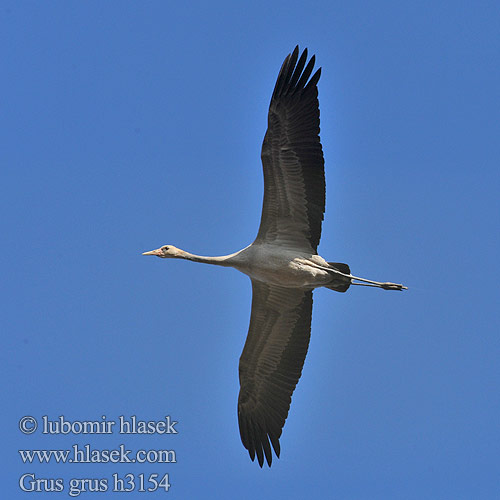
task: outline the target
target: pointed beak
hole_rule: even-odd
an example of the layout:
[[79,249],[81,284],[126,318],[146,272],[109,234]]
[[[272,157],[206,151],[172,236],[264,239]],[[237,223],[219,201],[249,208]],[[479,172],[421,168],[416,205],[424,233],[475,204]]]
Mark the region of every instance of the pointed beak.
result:
[[143,255],[150,255],[159,256],[160,254],[160,249],[155,249],[157,250],[148,251],[141,254]]

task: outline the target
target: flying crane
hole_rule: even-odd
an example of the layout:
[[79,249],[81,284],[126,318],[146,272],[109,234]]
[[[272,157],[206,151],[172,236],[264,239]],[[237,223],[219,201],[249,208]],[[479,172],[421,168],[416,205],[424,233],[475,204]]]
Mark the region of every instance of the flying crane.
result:
[[272,462],[272,447],[278,458],[280,454],[280,437],[289,411],[292,395],[301,374],[310,339],[313,288],[323,287],[339,292],[346,292],[351,285],[371,286],[389,290],[402,290],[408,288],[400,284],[373,281],[353,276],[347,264],[328,262],[317,254],[325,205],[325,187],[324,160],[319,135],[319,109],[317,85],[321,72],[321,67],[311,76],[315,61],[314,55],[307,63],[307,48],[299,56],[298,46],[284,59],[271,99],[268,117],[268,128],[264,138],[261,155],[264,175],[264,196],[260,227],[255,241],[244,249],[229,255],[213,257],[196,255],[170,245],[142,254],[168,258],[174,258],[234,268],[250,277],[252,285],[252,303],[249,330],[239,364],[240,390],[238,400],[238,419],[241,439],[253,462],[256,455],[261,468],[265,459],[270,467]]

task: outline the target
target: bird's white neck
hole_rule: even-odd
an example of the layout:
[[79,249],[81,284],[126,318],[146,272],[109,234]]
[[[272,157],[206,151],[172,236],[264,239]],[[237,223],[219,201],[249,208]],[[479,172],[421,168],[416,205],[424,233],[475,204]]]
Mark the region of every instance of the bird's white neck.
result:
[[190,253],[182,250],[178,257],[183,259],[201,263],[229,267],[235,267],[237,257],[240,252],[222,256],[203,256]]

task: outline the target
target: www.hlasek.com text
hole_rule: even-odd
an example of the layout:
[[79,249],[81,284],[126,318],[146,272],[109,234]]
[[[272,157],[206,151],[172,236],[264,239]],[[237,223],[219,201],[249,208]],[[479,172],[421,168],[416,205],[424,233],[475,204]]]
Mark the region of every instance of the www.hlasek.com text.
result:
[[156,449],[144,450],[142,449],[135,452],[126,448],[124,444],[120,444],[116,449],[96,449],[91,447],[90,444],[82,445],[74,444],[71,449],[61,450],[18,450],[23,463],[48,463],[52,462],[59,463],[177,463],[176,454],[174,450],[160,450]]

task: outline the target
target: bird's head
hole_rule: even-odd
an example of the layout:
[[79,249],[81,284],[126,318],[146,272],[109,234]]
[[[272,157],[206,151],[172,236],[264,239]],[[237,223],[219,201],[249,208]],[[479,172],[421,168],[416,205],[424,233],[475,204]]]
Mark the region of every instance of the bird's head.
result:
[[172,245],[164,245],[158,249],[146,252],[141,255],[153,255],[162,258],[180,258],[183,252],[179,249]]

